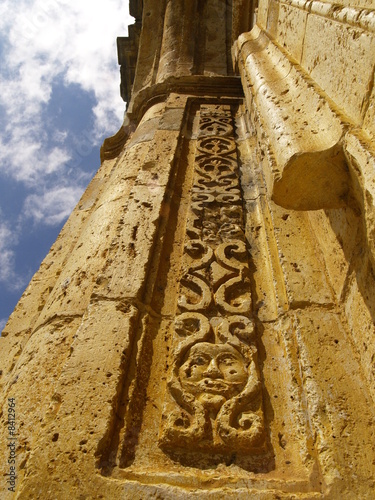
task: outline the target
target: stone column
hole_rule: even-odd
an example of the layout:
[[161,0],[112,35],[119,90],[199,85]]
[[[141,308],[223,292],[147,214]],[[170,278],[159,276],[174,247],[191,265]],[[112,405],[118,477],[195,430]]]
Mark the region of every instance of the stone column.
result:
[[[2,413],[5,425],[0,435],[0,466],[4,477],[11,480],[9,459],[15,459],[15,498],[103,498],[107,499],[247,498],[372,498],[375,456],[374,439],[373,329],[374,307],[371,150],[372,89],[363,97],[361,84],[341,112],[339,108],[351,92],[319,70],[323,47],[318,40],[312,50],[313,26],[326,26],[325,41],[347,23],[340,49],[331,41],[332,53],[344,54],[349,35],[355,33],[352,49],[373,56],[372,13],[357,6],[355,11],[321,2],[260,1],[256,26],[250,31],[255,15],[255,1],[131,1],[138,22],[127,40],[119,40],[119,59],[123,66],[123,96],[133,92],[122,129],[102,145],[102,165],[21,299],[5,329],[0,343]],[[14,498],[14,493],[4,487],[4,498]],[[359,109],[360,94],[365,104]]]

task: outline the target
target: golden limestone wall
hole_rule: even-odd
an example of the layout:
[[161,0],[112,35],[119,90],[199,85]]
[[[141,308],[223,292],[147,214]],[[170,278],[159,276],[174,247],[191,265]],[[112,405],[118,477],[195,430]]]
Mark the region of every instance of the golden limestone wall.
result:
[[118,40],[122,96],[130,100],[122,129],[102,145],[102,165],[19,302],[0,339],[2,430],[0,437],[1,498],[64,498],[143,499],[150,498],[369,499],[374,497],[375,458],[374,435],[374,295],[374,117],[375,13],[369,0],[336,3],[295,0],[226,1],[222,0],[132,0],[129,7],[136,20],[128,38]]

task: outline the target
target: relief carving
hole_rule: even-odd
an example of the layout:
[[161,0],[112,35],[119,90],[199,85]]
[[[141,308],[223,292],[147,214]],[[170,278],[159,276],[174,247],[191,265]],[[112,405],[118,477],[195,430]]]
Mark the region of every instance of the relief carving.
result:
[[200,313],[184,313],[176,318],[175,327],[176,334],[184,338],[174,350],[172,375],[167,388],[179,407],[164,415],[164,431],[160,440],[160,445],[166,448],[183,448],[189,450],[197,449],[219,453],[227,453],[234,450],[239,453],[246,453],[263,450],[264,430],[261,402],[261,390],[256,360],[256,349],[254,345],[254,329],[251,320],[242,316],[233,316],[228,319],[214,316],[210,321]]
[[171,371],[163,413],[159,445],[166,450],[202,451],[223,454],[233,453],[256,454],[264,451],[265,437],[261,388],[257,359],[256,337],[251,312],[250,272],[248,262],[248,250],[244,234],[242,200],[238,174],[237,156],[230,108],[210,105],[200,107],[200,131],[197,143],[194,178],[188,214],[179,293],[174,328],[174,340],[171,358]]
[[218,135],[223,136],[231,134],[232,130],[232,121],[231,117],[225,116],[220,113],[212,113],[208,116],[201,116],[200,125],[200,130],[206,135]]

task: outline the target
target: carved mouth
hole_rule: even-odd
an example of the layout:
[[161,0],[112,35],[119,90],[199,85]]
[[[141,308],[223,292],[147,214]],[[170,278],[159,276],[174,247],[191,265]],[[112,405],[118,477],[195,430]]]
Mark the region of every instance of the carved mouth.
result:
[[232,388],[227,383],[222,380],[206,378],[199,383],[200,388],[204,391],[209,392],[220,394],[224,393],[222,392],[227,392],[229,388]]
[[198,382],[184,382],[183,387],[189,392],[196,395],[203,394],[207,394],[216,395],[224,397],[230,397],[235,394],[240,392],[243,388],[244,384],[242,383],[228,383],[221,379],[204,378]]

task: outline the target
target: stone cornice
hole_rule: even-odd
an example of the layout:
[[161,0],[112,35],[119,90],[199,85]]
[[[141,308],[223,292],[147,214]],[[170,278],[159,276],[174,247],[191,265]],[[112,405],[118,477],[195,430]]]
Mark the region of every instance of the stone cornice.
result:
[[125,102],[129,102],[133,83],[135,75],[138,52],[139,40],[141,28],[141,22],[139,20],[134,24],[129,26],[129,37],[118,37],[117,40],[118,62],[120,66],[121,79],[120,88],[120,92],[121,96]]
[[140,21],[142,20],[143,6],[143,0],[130,0],[129,3],[129,11],[130,15],[134,17],[136,21]]
[[268,181],[273,200],[282,206],[299,210],[314,210],[322,208],[336,208],[345,205],[349,189],[349,181],[341,142],[349,124],[342,121],[329,104],[326,98],[319,93],[311,81],[299,69],[297,64],[289,59],[260,27],[255,27],[252,31],[240,36],[236,50],[245,93],[248,105],[255,106],[268,140],[273,156],[271,168],[272,174]]
[[127,114],[131,120],[138,122],[149,105],[150,102],[174,92],[177,93],[199,97],[204,96],[217,98],[222,96],[231,97],[243,97],[243,91],[240,77],[234,76],[214,76],[192,75],[193,76],[175,77],[171,77],[161,82],[145,88],[133,95],[128,109]]
[[226,101],[230,98],[236,98],[243,97],[243,91],[240,77],[225,77],[196,75],[178,78],[174,77],[168,79],[161,83],[145,88],[133,95],[129,105],[123,125],[116,134],[108,138],[104,141],[100,151],[101,161],[113,159],[120,153],[125,143],[130,135],[135,129],[147,109],[152,105],[159,101],[163,100],[170,94],[174,92],[200,98],[204,97],[208,99],[212,98],[219,99],[224,96]]
[[317,15],[340,22],[371,32],[375,33],[375,10],[355,8],[356,7],[346,7],[331,3],[319,1],[320,0],[281,0],[280,4],[288,5],[308,12]]

